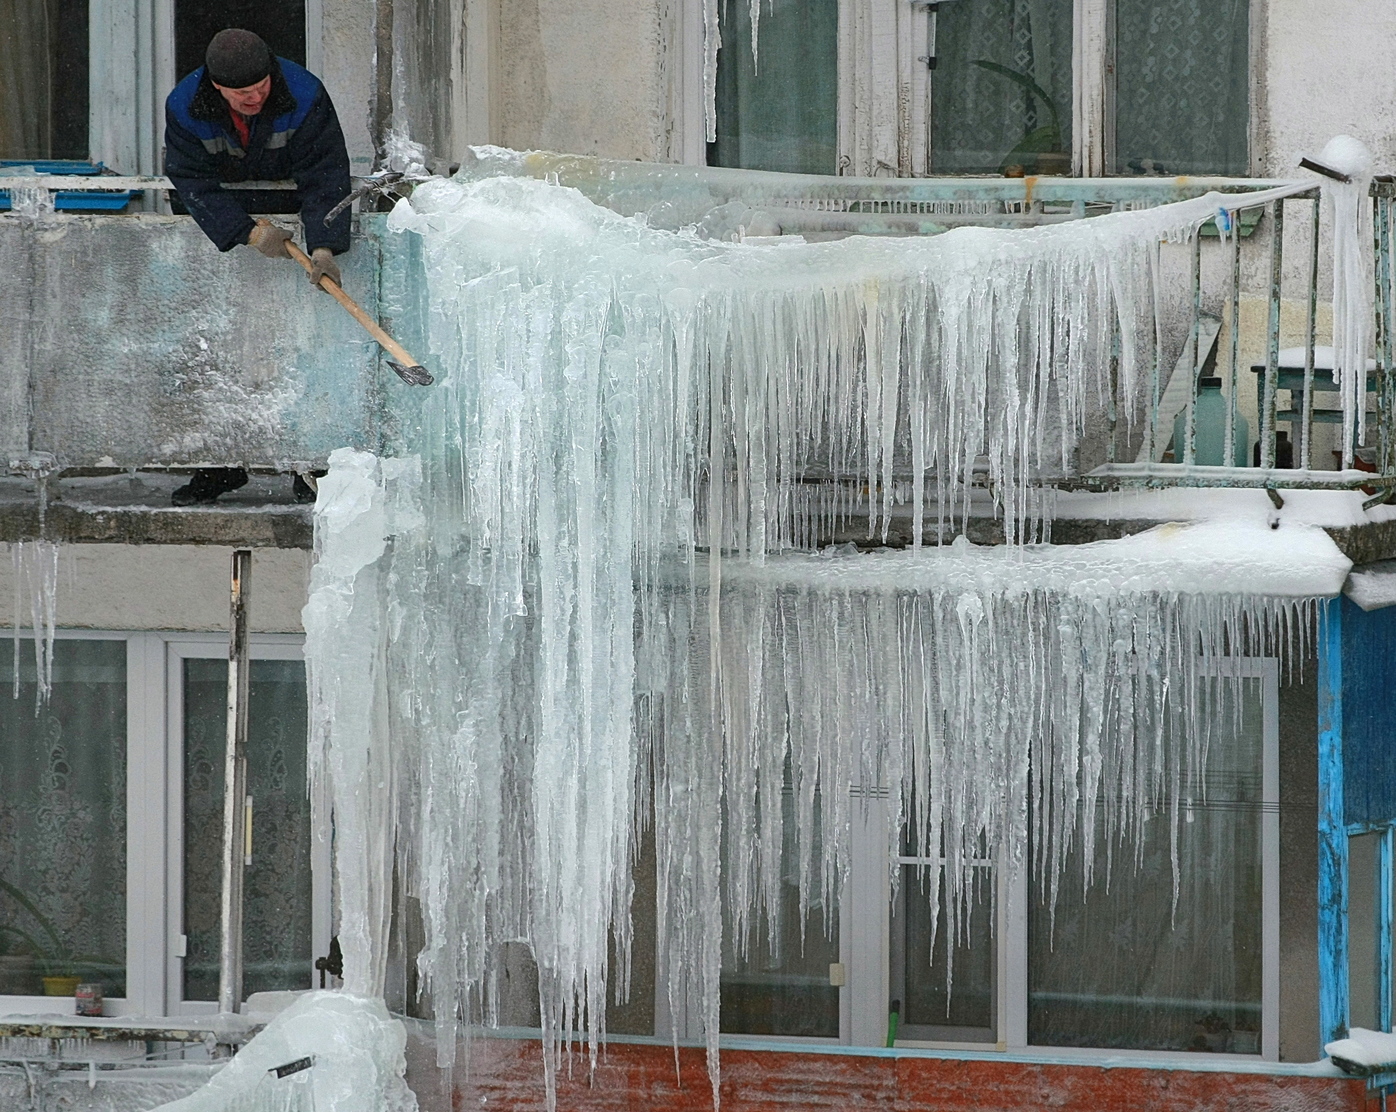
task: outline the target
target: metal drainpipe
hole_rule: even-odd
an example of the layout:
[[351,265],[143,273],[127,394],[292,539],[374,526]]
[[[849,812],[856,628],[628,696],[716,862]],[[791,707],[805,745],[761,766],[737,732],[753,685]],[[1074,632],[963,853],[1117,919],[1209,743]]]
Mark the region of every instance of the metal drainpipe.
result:
[[247,833],[246,752],[248,722],[249,668],[248,612],[250,597],[251,550],[237,550],[232,554],[226,748],[224,781],[223,866],[221,904],[219,1011],[229,1013],[239,1011],[243,987],[243,937],[244,871]]

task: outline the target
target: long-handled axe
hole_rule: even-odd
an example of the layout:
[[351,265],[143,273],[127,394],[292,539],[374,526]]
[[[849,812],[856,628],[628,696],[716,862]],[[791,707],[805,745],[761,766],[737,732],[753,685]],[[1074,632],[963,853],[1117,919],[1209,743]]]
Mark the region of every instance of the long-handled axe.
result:
[[[373,338],[389,355],[388,363],[403,381],[412,386],[430,386],[435,378],[409,353],[397,342],[330,278],[322,276],[318,285],[333,297]],[[289,255],[309,273],[313,270],[312,260],[293,242],[288,240],[285,247]],[[264,224],[271,223],[267,221],[258,221]]]

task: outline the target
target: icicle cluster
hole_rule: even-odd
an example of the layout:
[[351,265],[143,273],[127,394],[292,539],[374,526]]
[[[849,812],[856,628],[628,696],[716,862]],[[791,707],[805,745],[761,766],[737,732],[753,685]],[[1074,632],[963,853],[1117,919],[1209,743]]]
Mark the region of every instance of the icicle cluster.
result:
[[[1339,590],[1348,563],[1318,530],[1178,530],[1078,547],[920,548],[923,526],[967,515],[971,478],[987,477],[1014,539],[1032,534],[1035,476],[1069,467],[1088,412],[1102,397],[1111,329],[1121,337],[1120,379],[1126,399],[1141,391],[1139,336],[1152,337],[1153,246],[1215,214],[1218,198],[1017,233],[967,229],[933,239],[753,247],[655,231],[539,181],[504,178],[423,186],[392,222],[420,236],[438,386],[399,401],[403,460],[337,453],[316,505],[317,567],[306,617],[317,783],[334,809],[346,963],[368,992],[382,968],[393,860],[422,904],[427,943],[420,959],[449,1063],[457,1017],[493,1016],[491,980],[503,941],[526,940],[537,962],[550,1094],[560,1048],[584,1028],[594,1057],[603,1030],[609,969],[609,930],[627,950],[634,847],[652,808],[658,859],[658,936],[671,999],[700,999],[715,1094],[723,892],[739,924],[775,907],[782,837],[778,799],[787,756],[793,771],[803,900],[838,891],[847,867],[852,784],[885,788],[925,838],[946,845],[949,898],[965,890],[970,849],[1003,857],[1027,821],[1017,786],[1034,767],[1041,869],[1055,876],[1075,835],[1077,807],[1107,806],[1111,831],[1137,829],[1154,787],[1201,768],[1214,686],[1234,682],[1223,658],[1273,650],[1302,620],[1303,599]],[[847,512],[866,514],[871,536],[887,529],[898,493],[909,499],[913,549],[899,556],[807,552]],[[1161,723],[1175,713],[1191,725],[1181,749],[1169,750]]]
[[[13,699],[19,696],[22,615],[27,612],[30,622],[36,673],[36,713],[48,701],[51,690],[57,603],[59,546],[52,541],[15,542],[11,547],[13,586]],[[43,509],[43,492],[41,488],[41,522]]]
[[1318,160],[1323,165],[1350,178],[1345,182],[1325,177],[1320,184],[1334,229],[1333,304],[1334,377],[1343,402],[1343,468],[1352,468],[1355,446],[1364,442],[1368,360],[1373,334],[1374,302],[1372,207],[1368,197],[1373,174],[1372,154],[1360,141],[1348,136],[1337,136],[1326,145]]

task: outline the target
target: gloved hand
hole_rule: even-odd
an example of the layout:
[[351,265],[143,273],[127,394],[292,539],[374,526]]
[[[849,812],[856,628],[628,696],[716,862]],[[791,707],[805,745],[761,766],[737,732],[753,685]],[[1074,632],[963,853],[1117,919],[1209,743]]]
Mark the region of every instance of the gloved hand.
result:
[[332,250],[326,247],[320,247],[313,250],[311,257],[313,265],[309,273],[311,284],[318,287],[322,277],[327,277],[337,285],[342,285],[340,268],[335,263]]
[[259,222],[249,234],[248,245],[252,247],[268,258],[284,258],[289,257],[286,247],[286,242],[291,239],[291,233],[270,223]]

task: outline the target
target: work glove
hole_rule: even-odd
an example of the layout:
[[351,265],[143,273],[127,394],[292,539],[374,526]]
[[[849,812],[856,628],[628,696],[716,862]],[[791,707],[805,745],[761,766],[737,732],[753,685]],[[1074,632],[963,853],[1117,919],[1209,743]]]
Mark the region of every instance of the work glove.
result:
[[309,273],[311,284],[318,287],[322,277],[327,277],[337,285],[342,285],[341,272],[334,260],[332,249],[325,247],[318,247],[311,253],[312,267]]
[[289,257],[286,247],[286,242],[291,239],[291,233],[272,224],[259,222],[249,233],[248,244],[266,257],[272,259]]

